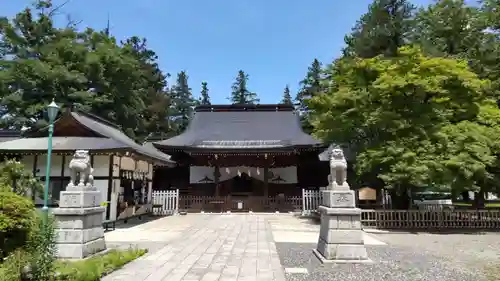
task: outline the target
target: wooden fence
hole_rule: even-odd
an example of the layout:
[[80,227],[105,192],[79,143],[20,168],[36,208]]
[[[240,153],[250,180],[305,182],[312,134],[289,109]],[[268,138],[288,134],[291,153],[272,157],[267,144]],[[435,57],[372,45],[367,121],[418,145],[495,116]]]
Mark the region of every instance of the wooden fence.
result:
[[153,208],[153,215],[173,215],[178,213],[179,209],[179,190],[154,191],[152,194]]
[[493,229],[500,230],[500,210],[449,210],[439,211],[417,210],[363,210],[361,220],[363,227],[367,228],[390,229]]
[[188,212],[225,212],[229,211],[236,212],[247,212],[251,211],[256,212],[273,212],[277,211],[282,212],[300,211],[302,198],[299,196],[277,196],[273,197],[255,196],[242,197],[230,196],[180,196],[179,198],[180,210]]

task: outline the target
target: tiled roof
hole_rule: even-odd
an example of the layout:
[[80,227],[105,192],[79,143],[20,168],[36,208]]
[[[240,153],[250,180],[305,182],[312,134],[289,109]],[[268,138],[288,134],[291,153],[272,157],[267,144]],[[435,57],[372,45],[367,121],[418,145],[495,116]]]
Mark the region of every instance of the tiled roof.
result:
[[[137,143],[126,135],[115,125],[105,120],[94,115],[79,111],[65,112],[62,117],[55,122],[54,126],[57,128],[58,123],[69,118],[73,119],[71,122],[75,121],[80,125],[93,132],[94,136],[90,137],[84,136],[53,136],[53,151],[68,151],[80,149],[93,150],[130,150],[136,153],[161,162],[168,165],[176,163],[170,159],[170,156],[161,152],[154,148],[142,145]],[[25,138],[3,142],[0,142],[0,151],[42,151],[47,150],[48,141],[47,137],[47,128],[33,132],[29,132]]]
[[250,149],[274,149],[311,146],[322,146],[322,143],[303,132],[298,116],[291,106],[277,105],[271,105],[255,106],[247,108],[243,106],[228,105],[226,106],[209,106],[199,107],[187,129],[184,133],[172,138],[154,143],[158,148],[188,148],[214,150],[221,149],[241,150]]

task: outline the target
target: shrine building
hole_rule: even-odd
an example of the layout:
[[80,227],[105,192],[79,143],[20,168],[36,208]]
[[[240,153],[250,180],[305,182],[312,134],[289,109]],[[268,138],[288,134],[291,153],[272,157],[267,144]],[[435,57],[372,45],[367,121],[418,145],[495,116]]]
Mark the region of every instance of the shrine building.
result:
[[228,197],[235,201],[242,202],[254,198],[269,198],[293,196],[301,196],[302,189],[315,189],[327,185],[328,162],[320,161],[318,155],[325,150],[326,146],[303,131],[298,114],[291,105],[276,104],[262,105],[208,105],[198,106],[186,131],[172,138],[152,143],[158,150],[169,155],[178,164],[175,168],[156,167],[153,177],[153,190],[179,189],[182,197],[211,196],[215,198]]

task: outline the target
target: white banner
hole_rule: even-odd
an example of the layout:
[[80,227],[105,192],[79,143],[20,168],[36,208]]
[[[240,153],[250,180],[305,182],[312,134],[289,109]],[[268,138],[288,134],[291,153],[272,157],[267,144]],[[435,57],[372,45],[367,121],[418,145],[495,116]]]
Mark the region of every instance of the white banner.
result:
[[[240,167],[223,167],[219,168],[220,175],[219,180],[221,182],[231,179],[244,173],[251,177],[264,182],[264,169],[260,167],[238,166]],[[297,177],[297,170],[296,166],[288,166],[290,167],[274,168],[269,168],[269,173],[268,182],[275,184],[295,184],[298,182]],[[213,183],[215,178],[214,175],[215,167],[193,166],[190,169],[190,183]]]

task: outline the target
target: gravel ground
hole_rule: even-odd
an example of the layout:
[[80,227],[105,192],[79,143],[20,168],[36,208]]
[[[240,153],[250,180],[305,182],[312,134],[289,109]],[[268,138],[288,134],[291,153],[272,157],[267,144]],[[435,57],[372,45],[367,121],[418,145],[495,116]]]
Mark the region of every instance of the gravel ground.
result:
[[286,274],[287,281],[371,281],[375,280],[394,281],[428,281],[432,280],[447,281],[482,281],[487,279],[475,273],[464,269],[460,266],[441,259],[440,256],[413,250],[410,248],[394,247],[389,245],[385,246],[367,246],[368,253],[374,263],[370,264],[321,264],[311,251],[317,245],[313,244],[283,243],[277,243],[277,248],[283,267],[288,268],[307,268],[310,274]]
[[472,233],[468,234],[448,233],[437,234],[429,233],[402,233],[392,232],[385,234],[375,234],[379,239],[393,246],[423,249],[427,252],[434,254],[453,261],[475,263],[479,262],[492,261],[500,262],[500,233]]
[[[440,259],[456,266],[460,266],[478,274],[483,274],[488,266],[495,266],[497,269],[500,265],[500,233],[494,233],[490,232],[482,233],[442,233],[438,234],[432,233],[402,233],[392,232],[387,234],[377,234],[378,238],[383,241],[394,247],[410,249],[412,251],[419,251],[423,253],[440,257]],[[500,280],[500,277],[492,280]]]

